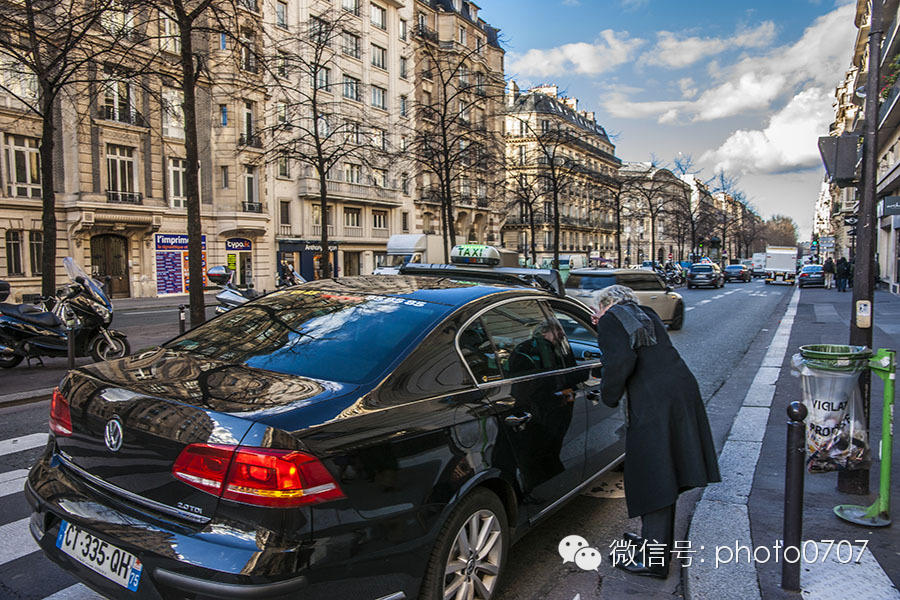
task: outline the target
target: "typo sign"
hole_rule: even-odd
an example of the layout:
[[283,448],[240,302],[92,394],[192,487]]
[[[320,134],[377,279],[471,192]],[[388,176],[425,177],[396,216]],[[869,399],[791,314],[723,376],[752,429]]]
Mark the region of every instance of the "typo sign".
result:
[[882,209],[883,207],[883,215],[900,215],[900,196],[888,196],[883,198],[882,203],[883,201]]
[[252,248],[252,244],[250,240],[243,238],[231,238],[227,239],[225,243],[227,251],[250,251]]

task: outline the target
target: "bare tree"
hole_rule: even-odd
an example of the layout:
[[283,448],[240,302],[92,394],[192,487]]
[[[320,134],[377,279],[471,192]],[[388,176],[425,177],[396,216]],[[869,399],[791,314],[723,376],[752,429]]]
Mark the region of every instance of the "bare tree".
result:
[[727,250],[727,245],[730,235],[736,235],[735,230],[739,227],[743,214],[741,208],[746,202],[744,194],[739,188],[739,183],[737,178],[720,169],[710,181],[710,185],[721,201],[721,205],[715,213],[715,224],[714,231],[719,235],[720,253],[720,263],[724,264],[724,255]]
[[656,261],[656,241],[660,220],[672,206],[673,200],[682,194],[677,188],[681,187],[672,172],[658,165],[654,159],[649,163],[638,163],[627,166],[619,171],[623,196],[626,200],[625,205],[631,217],[642,218],[649,218],[651,227],[650,238],[651,245],[650,250],[651,260]]
[[21,0],[0,4],[0,68],[3,72],[0,82],[0,89],[16,98],[22,106],[41,120],[41,131],[39,147],[42,208],[42,295],[54,295],[56,287],[56,247],[57,233],[55,164],[54,159],[55,141],[60,125],[60,100],[78,84],[83,84],[93,80],[89,66],[114,52],[122,57],[134,42],[126,11],[119,10],[115,0],[99,0],[93,3],[74,0]]
[[537,185],[535,177],[525,172],[520,172],[522,165],[518,165],[518,157],[507,157],[507,164],[506,171],[508,175],[507,182],[509,190],[506,212],[507,215],[518,213],[518,217],[529,229],[529,242],[527,248],[523,248],[526,257],[530,253],[533,266],[537,265],[536,246],[536,226],[537,222],[536,213],[540,208],[539,203],[542,197]]
[[[452,52],[442,48],[435,33],[419,26],[414,33],[419,39],[417,62],[418,77],[431,82],[430,96],[420,96],[415,103],[415,128],[410,132],[411,142],[407,157],[438,186],[424,190],[440,203],[442,235],[444,242],[444,259],[449,263],[449,250],[456,242],[454,211],[465,194],[464,185],[473,174],[481,181],[493,180],[503,167],[503,143],[498,133],[488,126],[495,116],[493,106],[502,106],[503,82],[494,80],[490,73],[470,72],[470,66],[480,49],[461,47]],[[501,191],[502,185],[486,185],[486,189]],[[490,206],[490,199],[485,198],[483,204]]]
[[[680,244],[680,252],[684,255],[684,245],[689,242],[689,253],[693,254],[699,251],[698,247],[700,240],[707,236],[711,228],[713,219],[711,199],[704,184],[696,176],[701,172],[695,165],[690,155],[680,155],[673,160],[672,172],[686,183],[679,188],[680,192],[673,195],[672,204],[669,209],[669,224]],[[694,186],[688,183],[688,179],[694,179]]]
[[744,212],[739,226],[736,231],[735,236],[738,242],[739,252],[742,251],[744,256],[751,256],[754,251],[760,251],[764,249],[764,243],[765,223],[749,204],[745,204],[742,208]]

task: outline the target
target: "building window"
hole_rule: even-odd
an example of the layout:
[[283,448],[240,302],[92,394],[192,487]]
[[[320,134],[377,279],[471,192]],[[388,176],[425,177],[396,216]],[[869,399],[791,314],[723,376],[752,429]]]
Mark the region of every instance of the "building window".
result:
[[284,125],[289,123],[288,107],[286,103],[282,102],[277,102],[275,107],[276,109],[275,113],[276,121],[279,125]]
[[372,65],[381,69],[386,69],[386,49],[382,47],[372,43],[371,48],[371,61]]
[[419,28],[423,28],[423,29],[427,27],[427,17],[425,13],[421,12],[417,13],[417,24]]
[[371,7],[371,21],[373,25],[382,29],[387,29],[387,20],[386,16],[387,12],[384,8],[372,2]]
[[373,185],[377,187],[386,187],[386,180],[387,172],[382,169],[372,169],[372,175]]
[[343,97],[356,101],[360,101],[359,91],[360,87],[360,80],[345,74],[343,77]]
[[245,198],[248,206],[254,206],[258,204],[258,198],[256,176],[256,167],[251,165],[245,165]]
[[[313,225],[322,226],[321,211],[321,205],[317,203],[312,206],[312,215]],[[327,209],[326,214],[327,225],[332,226],[332,207],[328,205]]]
[[183,93],[179,90],[167,88],[163,90],[162,103],[162,132],[163,136],[183,139],[185,136],[183,106]]
[[276,65],[276,72],[279,77],[287,77],[288,73],[289,58],[287,54],[283,52],[278,52],[278,59]]
[[358,59],[360,58],[360,37],[354,34],[344,31],[342,37],[343,42],[342,46],[342,50],[344,54],[352,57]]
[[408,98],[404,95],[400,95],[400,112],[401,116],[408,116]]
[[409,177],[407,173],[403,173],[401,176],[401,190],[404,195],[409,195]]
[[221,166],[220,170],[221,174],[221,186],[223,189],[227,189],[230,187],[229,168],[228,166]]
[[317,89],[322,89],[327,91],[330,85],[330,68],[324,67],[319,67],[316,71],[316,85]]
[[399,25],[399,36],[401,40],[407,40],[408,34],[408,24],[405,19],[401,19]]
[[399,61],[399,74],[402,79],[406,79],[408,75],[408,59],[405,57],[401,57]]
[[374,128],[372,135],[372,145],[377,148],[386,151],[388,150],[388,135],[386,130],[378,128]]
[[108,190],[122,194],[133,194],[135,191],[135,171],[134,148],[130,147],[108,144],[107,149],[108,179]]
[[7,271],[7,276],[24,276],[22,256],[22,232],[17,230],[7,230],[5,235],[6,249]]
[[460,26],[459,29],[459,43],[465,45],[467,40],[466,35],[467,31],[465,26]]
[[401,213],[401,227],[403,232],[409,232],[409,213],[405,211]]
[[227,48],[227,34],[225,33],[220,33],[219,40],[219,46],[220,50],[226,50]]
[[526,146],[522,145],[518,147],[518,165],[525,165],[527,160],[527,151]]
[[276,25],[280,27],[287,28],[287,3],[279,1],[276,4]]
[[186,160],[179,158],[169,158],[169,188],[170,206],[173,208],[184,208],[185,204],[186,164]]
[[290,176],[290,163],[288,157],[279,157],[278,162],[278,177],[289,178]]
[[408,147],[408,140],[407,136],[401,136],[400,143],[400,150],[402,151],[406,151]]
[[280,201],[280,225],[290,225],[291,221],[290,216],[290,201]]
[[41,182],[39,144],[39,139],[16,135],[6,135],[7,144],[6,153],[7,162],[6,166],[7,174],[7,194],[11,196],[41,198],[41,188]]
[[377,108],[386,109],[386,98],[387,92],[384,88],[377,86],[372,85],[372,97],[371,102],[372,106]]
[[167,16],[162,15],[160,19],[160,48],[164,51],[174,54],[181,54],[181,49],[180,32],[177,23],[172,19]]
[[104,118],[129,123],[134,123],[134,103],[132,83],[126,78],[115,75],[110,68],[106,68],[106,79],[104,83]]
[[242,70],[253,73],[258,73],[256,52],[255,51],[255,37],[252,31],[245,29],[242,32],[240,43],[241,42],[240,54],[241,58],[240,66]]
[[545,120],[541,120],[541,129],[542,133],[546,133],[550,131],[550,125],[551,125],[549,120],[543,119]]
[[372,214],[373,218],[373,229],[387,229],[387,211],[374,210]]
[[348,163],[344,165],[344,178],[346,182],[353,183],[357,183],[357,184],[361,182],[361,165]]
[[359,0],[342,0],[342,8],[356,16],[360,16],[360,5]]
[[350,227],[359,228],[361,222],[360,218],[361,216],[361,212],[359,208],[344,208],[344,227]]
[[29,245],[30,251],[31,273],[32,276],[42,276],[43,239],[43,235],[41,231],[31,230],[29,233]]
[[244,104],[244,130],[245,142],[249,143],[255,132],[254,103],[250,101],[245,101]]
[[460,66],[458,72],[460,87],[464,89],[468,86],[469,81],[469,77],[468,68],[464,66]]
[[219,104],[220,121],[220,125],[224,127],[228,125],[228,107],[224,104]]

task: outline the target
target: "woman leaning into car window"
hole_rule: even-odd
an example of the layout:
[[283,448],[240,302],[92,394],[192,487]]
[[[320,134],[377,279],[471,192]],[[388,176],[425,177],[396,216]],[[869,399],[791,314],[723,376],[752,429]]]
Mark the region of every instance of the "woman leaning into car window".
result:
[[[640,306],[632,290],[619,284],[597,291],[593,296],[596,305],[593,316],[603,361],[601,390],[603,403],[614,408],[626,393],[626,451],[624,468],[626,501],[629,517],[642,516],[642,534],[624,533],[625,541],[638,547],[633,562],[619,561],[616,566],[637,575],[666,578],[674,535],[675,505],[679,494],[689,489],[720,481],[715,448],[697,381],[672,344],[661,320],[652,309]],[[664,559],[648,561],[642,550],[645,542],[665,545]],[[658,557],[658,545],[656,551],[649,557]]]

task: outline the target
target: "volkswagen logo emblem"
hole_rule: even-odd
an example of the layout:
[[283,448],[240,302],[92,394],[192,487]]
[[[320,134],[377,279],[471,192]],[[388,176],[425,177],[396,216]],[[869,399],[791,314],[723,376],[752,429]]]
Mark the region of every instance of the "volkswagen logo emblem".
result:
[[106,446],[110,451],[115,452],[121,448],[123,441],[123,430],[121,422],[119,418],[115,416],[106,423],[104,438]]

